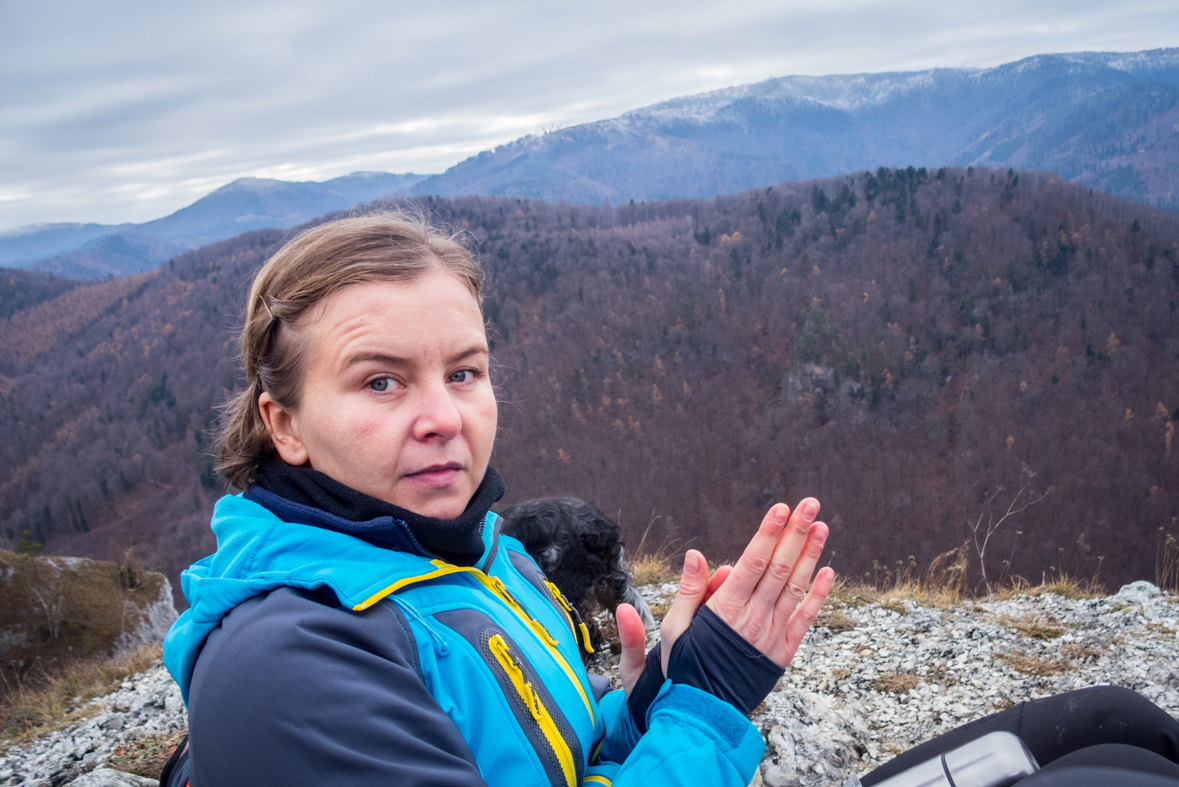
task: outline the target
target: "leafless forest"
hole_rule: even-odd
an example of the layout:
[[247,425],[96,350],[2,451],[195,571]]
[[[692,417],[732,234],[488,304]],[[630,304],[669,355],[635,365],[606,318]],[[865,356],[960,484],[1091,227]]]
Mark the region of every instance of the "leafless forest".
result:
[[[631,550],[675,552],[691,545],[718,559],[736,555],[771,502],[816,495],[833,530],[828,552],[836,570],[861,577],[915,563],[915,573],[972,536],[970,525],[1001,516],[1024,481],[1024,500],[1050,495],[996,529],[985,553],[989,580],[1064,571],[1113,584],[1152,576],[1160,529],[1175,533],[1179,504],[1179,314],[1179,216],[1105,196],[1040,172],[908,169],[797,183],[717,198],[595,208],[504,198],[422,199],[439,220],[468,231],[490,277],[484,307],[497,361],[502,425],[493,462],[508,482],[507,503],[541,495],[572,494],[591,499],[621,522]],[[286,235],[260,230],[179,256],[155,273],[74,289],[0,319],[0,546],[16,544],[24,531],[50,553],[113,557],[132,545],[146,563],[171,575],[215,546],[206,521],[220,490],[204,455],[217,406],[238,383],[232,339],[250,277]],[[971,582],[983,580],[976,555]]]

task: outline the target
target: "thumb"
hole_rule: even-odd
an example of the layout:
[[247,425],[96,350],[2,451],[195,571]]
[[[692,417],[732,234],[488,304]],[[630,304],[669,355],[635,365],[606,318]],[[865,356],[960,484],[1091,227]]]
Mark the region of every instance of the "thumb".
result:
[[644,670],[646,657],[646,631],[640,616],[633,606],[623,603],[615,611],[615,617],[622,649],[619,667],[619,672],[627,697]]
[[688,629],[694,616],[704,602],[709,582],[707,562],[702,554],[696,550],[689,550],[685,555],[684,566],[678,593],[671,607],[665,616],[661,625],[662,654],[664,674],[667,674],[667,663],[675,640]]

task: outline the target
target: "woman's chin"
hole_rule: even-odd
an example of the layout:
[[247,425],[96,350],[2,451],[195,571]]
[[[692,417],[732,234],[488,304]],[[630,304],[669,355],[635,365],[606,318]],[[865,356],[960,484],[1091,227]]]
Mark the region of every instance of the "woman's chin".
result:
[[456,493],[448,495],[432,495],[414,496],[415,499],[393,503],[400,507],[422,516],[445,520],[457,519],[465,510],[471,496]]

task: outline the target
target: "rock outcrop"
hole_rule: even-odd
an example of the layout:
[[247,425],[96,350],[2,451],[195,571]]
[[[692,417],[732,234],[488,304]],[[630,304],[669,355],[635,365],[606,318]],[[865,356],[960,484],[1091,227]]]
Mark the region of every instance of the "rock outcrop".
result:
[[43,557],[0,550],[0,663],[17,665],[37,659],[45,663],[64,658],[84,658],[121,655],[147,643],[159,642],[176,617],[170,584],[162,574],[141,569],[131,560],[121,564],[74,557]]
[[[831,601],[800,649],[789,670],[752,719],[767,739],[767,752],[753,783],[765,787],[805,787],[840,784],[853,773],[864,773],[915,744],[978,717],[1023,701],[1096,684],[1115,684],[1134,689],[1179,719],[1179,598],[1138,581],[1114,595],[1095,599],[1072,599],[1048,593],[988,601],[966,601],[946,608],[896,600],[872,604],[853,598]],[[126,680],[117,692],[94,701],[88,719],[0,757],[0,785],[27,787],[94,787],[89,781],[117,747],[147,736],[162,736],[185,728],[187,719],[177,689],[160,665]],[[678,588],[670,584],[642,589],[654,609],[666,608]],[[606,652],[590,668],[617,677],[617,658]]]

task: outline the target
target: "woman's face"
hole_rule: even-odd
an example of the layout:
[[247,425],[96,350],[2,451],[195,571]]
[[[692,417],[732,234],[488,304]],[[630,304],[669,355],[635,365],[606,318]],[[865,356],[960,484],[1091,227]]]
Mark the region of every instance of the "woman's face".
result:
[[482,480],[489,461],[497,424],[496,402],[488,374],[489,356],[483,321],[476,300],[456,276],[438,269],[407,283],[374,282],[348,287],[323,300],[302,319],[295,332],[306,350],[300,406],[288,412],[263,393],[258,402],[279,454],[290,465],[308,465],[349,487],[419,514],[445,519],[459,517]]

